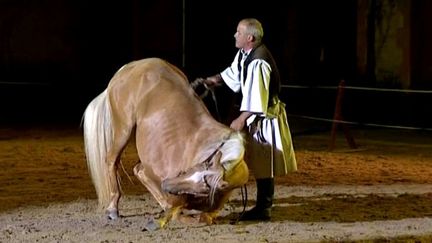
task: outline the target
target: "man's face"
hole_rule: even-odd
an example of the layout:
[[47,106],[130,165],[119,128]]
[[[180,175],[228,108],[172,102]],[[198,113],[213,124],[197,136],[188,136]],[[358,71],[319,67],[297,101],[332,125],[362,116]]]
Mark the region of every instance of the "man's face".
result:
[[246,33],[246,26],[241,23],[239,23],[237,27],[237,30],[234,36],[236,41],[236,43],[235,44],[237,48],[242,49],[246,47],[247,47],[249,34]]

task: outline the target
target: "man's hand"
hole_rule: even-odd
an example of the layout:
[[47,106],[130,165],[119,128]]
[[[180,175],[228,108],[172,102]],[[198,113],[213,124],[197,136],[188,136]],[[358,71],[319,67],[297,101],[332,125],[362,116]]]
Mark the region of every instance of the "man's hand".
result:
[[243,129],[245,126],[245,120],[240,117],[238,117],[238,118],[232,121],[230,125],[230,128],[234,129],[235,131],[239,131],[243,130]]
[[246,125],[246,120],[254,113],[244,111],[244,112],[241,113],[239,117],[238,117],[234,120],[231,122],[230,127],[231,128],[237,131],[239,131],[243,130]]
[[214,87],[221,86],[222,84],[222,78],[220,74],[219,74],[212,76],[208,77],[204,80],[204,84],[208,86],[209,87]]

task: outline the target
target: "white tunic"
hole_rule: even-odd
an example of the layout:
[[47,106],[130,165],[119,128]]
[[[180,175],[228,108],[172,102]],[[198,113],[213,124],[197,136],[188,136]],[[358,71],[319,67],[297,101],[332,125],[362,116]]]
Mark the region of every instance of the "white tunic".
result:
[[242,98],[240,111],[246,111],[254,113],[246,121],[251,136],[247,148],[247,161],[249,166],[257,179],[284,175],[291,171],[297,171],[297,166],[291,136],[287,121],[285,109],[285,104],[276,97],[269,101],[270,80],[271,66],[264,59],[255,59],[251,61],[246,70],[247,74],[243,83],[242,81],[244,69],[243,64],[247,55],[242,55],[241,68],[240,73],[238,67],[239,51],[230,67],[226,68],[221,74],[222,78],[229,88],[235,92],[242,91]]

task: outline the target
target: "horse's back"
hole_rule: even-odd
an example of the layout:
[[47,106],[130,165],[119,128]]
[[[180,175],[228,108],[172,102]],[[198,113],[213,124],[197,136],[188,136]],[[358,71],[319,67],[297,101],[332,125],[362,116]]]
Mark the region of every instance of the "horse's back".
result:
[[178,83],[182,85],[188,85],[187,77],[178,68],[166,61],[162,59],[158,58],[145,58],[147,59],[136,60],[124,65],[118,70],[112,78],[110,82],[108,87],[109,89],[120,88],[120,87],[125,88],[129,87],[134,90],[140,86],[144,86],[145,88],[149,89],[156,85],[162,81],[169,81]]
[[[152,144],[152,148],[160,149],[170,145],[181,150],[186,145],[184,141],[206,138],[219,137],[221,133],[226,133],[226,127],[216,121],[210,114],[205,105],[190,86],[186,76],[175,66],[160,58],[149,58],[131,62],[123,66],[111,79],[107,92],[113,115],[113,126],[120,131],[137,126],[137,135],[143,143],[142,148]],[[170,154],[166,150],[164,154]]]
[[117,71],[111,80],[108,86],[108,95],[114,113],[118,113],[118,117],[124,117],[121,119],[130,119],[131,125],[138,116],[148,116],[153,114],[153,112],[162,108],[168,111],[175,106],[179,107],[188,106],[194,108],[190,111],[196,112],[207,111],[204,104],[201,101],[197,102],[197,97],[194,91],[190,88],[188,80],[184,73],[176,67],[163,59],[157,58],[149,58],[131,62],[125,65]]
[[159,177],[165,177],[167,167],[189,168],[189,164],[202,146],[208,143],[217,143],[224,135],[228,133],[229,129],[215,120],[208,111],[205,105],[190,86],[186,76],[175,66],[159,58],[149,58],[128,63],[118,71],[111,80],[108,92],[113,109],[115,124],[127,125],[127,129],[136,125],[136,139],[139,156],[143,163],[147,163],[159,161],[165,161],[159,166],[153,165],[154,173]]

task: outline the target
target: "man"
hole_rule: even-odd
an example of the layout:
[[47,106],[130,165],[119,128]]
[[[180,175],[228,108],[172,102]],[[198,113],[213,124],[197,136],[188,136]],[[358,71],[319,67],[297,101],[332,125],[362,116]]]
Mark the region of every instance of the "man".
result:
[[240,21],[234,36],[236,46],[239,50],[236,55],[232,64],[221,73],[204,79],[204,83],[209,86],[219,86],[224,83],[233,91],[242,93],[240,108],[240,115],[231,122],[230,127],[238,131],[248,129],[248,141],[246,153],[247,162],[256,180],[257,189],[256,206],[241,216],[240,220],[270,220],[274,193],[274,177],[283,175],[298,170],[285,110],[285,104],[279,100],[278,95],[280,88],[280,76],[275,62],[270,52],[262,42],[263,30],[261,23],[257,19],[249,18]]

